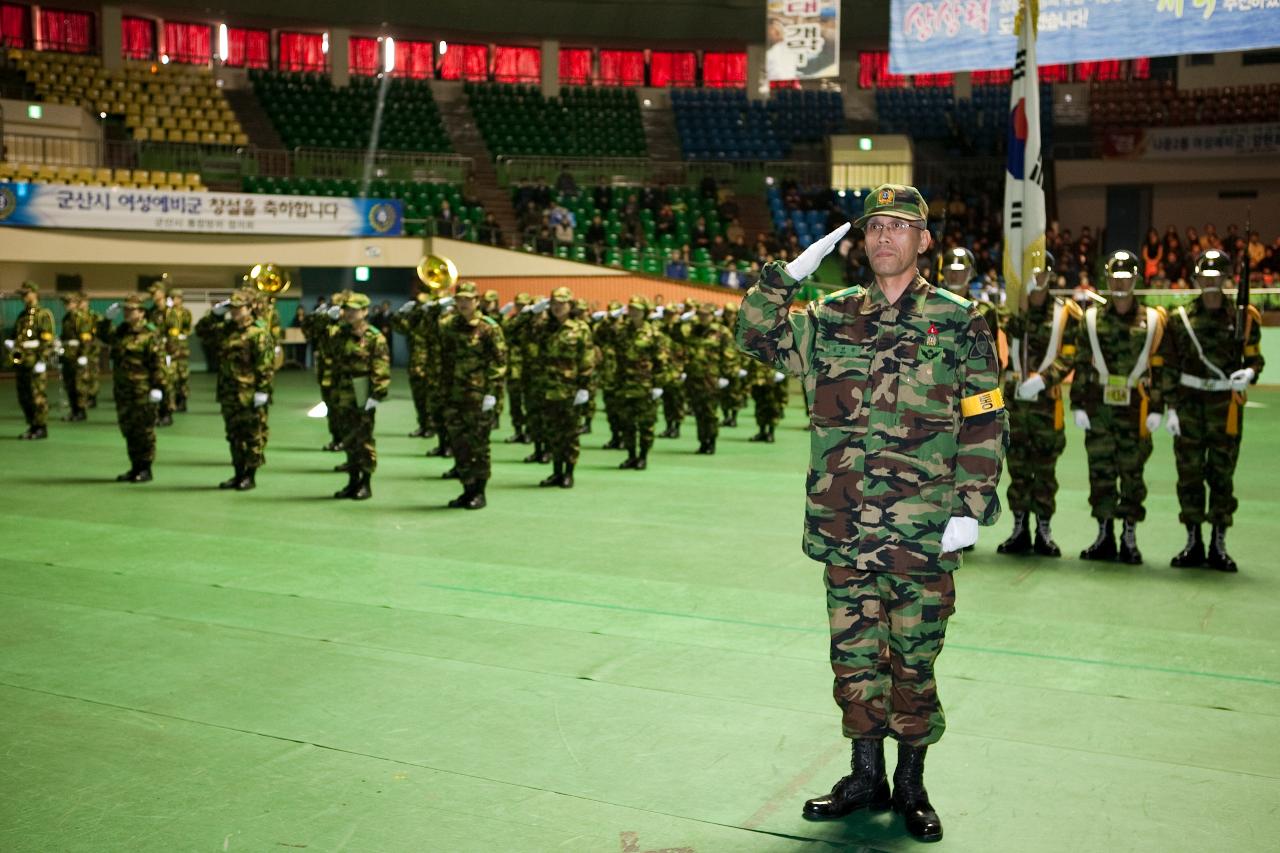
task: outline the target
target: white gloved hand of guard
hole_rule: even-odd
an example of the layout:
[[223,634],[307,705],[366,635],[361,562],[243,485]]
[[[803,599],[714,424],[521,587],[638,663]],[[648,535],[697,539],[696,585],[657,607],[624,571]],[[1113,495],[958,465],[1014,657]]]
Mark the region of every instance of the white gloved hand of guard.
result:
[[149,401],[152,403],[159,404],[163,398],[163,393],[162,389],[156,388],[152,388],[149,392]]
[[8,349],[13,349],[16,345],[16,341],[12,339],[6,339],[4,342],[4,346]]
[[1091,424],[1090,419],[1086,412],[1081,409],[1073,410],[1073,416],[1075,425],[1082,430],[1087,431],[1091,429]]
[[1046,386],[1044,379],[1038,374],[1033,374],[1018,385],[1016,392],[1016,396],[1018,400],[1027,401],[1035,400],[1039,394]]
[[578,389],[573,399],[573,406],[579,406],[584,405],[588,402],[589,396],[588,390],[584,389]]
[[1254,369],[1246,367],[1235,371],[1230,375],[1229,380],[1231,384],[1231,389],[1236,392],[1244,392],[1256,376]]
[[591,313],[591,318],[598,321],[604,319],[607,312],[603,310],[599,310]]
[[85,356],[81,356],[76,359],[76,363],[80,366],[88,366],[88,358]]
[[851,223],[846,223],[813,243],[796,258],[786,265],[785,270],[792,279],[800,281],[812,275],[819,267],[822,261],[836,246],[851,227]]
[[499,313],[504,316],[506,316],[512,313],[515,307],[515,302],[507,302],[499,309]]
[[955,552],[973,545],[978,541],[979,525],[977,520],[969,517],[959,516],[954,516],[949,519],[941,541],[941,548],[944,553]]
[[548,298],[543,298],[534,303],[528,308],[532,313],[539,314],[544,312],[548,309],[550,302]]
[[107,319],[114,320],[118,319],[122,313],[122,308],[119,302],[113,302],[105,311],[105,316]]
[[42,374],[46,372],[47,366],[44,361],[37,361],[34,366],[34,372],[37,374]]
[[783,383],[786,379],[786,375],[782,372],[776,370],[773,376],[773,381],[776,383]]
[[682,322],[687,322],[691,321],[694,317],[697,312],[690,310],[680,315],[679,320]]
[[656,387],[649,390],[652,399],[656,401],[662,397],[664,392],[664,389],[660,387]]
[[221,317],[225,315],[228,311],[230,306],[228,300],[223,300],[213,305],[211,310],[214,315]]
[[[337,305],[333,305],[326,312],[331,320],[338,320],[341,315],[341,306]],[[216,311],[216,305],[215,307],[215,313]]]
[[497,401],[495,395],[484,395],[482,399],[481,408],[481,412],[488,412],[493,410],[496,406]]
[[747,370],[743,368],[738,368],[736,375],[738,379],[746,378],[748,374]]
[[1166,410],[1165,425],[1165,430],[1173,437],[1181,437],[1180,421],[1176,411],[1173,407]]
[[1146,431],[1150,434],[1154,434],[1160,427],[1163,417],[1162,413],[1156,412],[1152,412],[1147,415],[1145,422]]
[[370,412],[376,410],[379,404],[377,399],[369,397],[366,402],[364,408],[365,412]]
[[166,307],[173,307],[174,301],[172,297],[167,297],[165,300]]
[[615,318],[620,318],[625,314],[627,309],[624,305],[610,312],[609,316]]
[[730,384],[728,379],[723,377],[719,377],[716,382],[717,389],[722,389],[726,388]]
[[254,393],[252,404],[254,408],[260,408],[267,405],[269,396],[267,392],[258,391]]

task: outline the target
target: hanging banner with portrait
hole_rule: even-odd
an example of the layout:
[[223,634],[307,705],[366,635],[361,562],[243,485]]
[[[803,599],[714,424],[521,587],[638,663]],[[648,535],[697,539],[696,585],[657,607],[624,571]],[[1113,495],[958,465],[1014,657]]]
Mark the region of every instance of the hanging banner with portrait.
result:
[[766,76],[769,82],[826,78],[838,76],[840,22],[838,0],[767,0]]

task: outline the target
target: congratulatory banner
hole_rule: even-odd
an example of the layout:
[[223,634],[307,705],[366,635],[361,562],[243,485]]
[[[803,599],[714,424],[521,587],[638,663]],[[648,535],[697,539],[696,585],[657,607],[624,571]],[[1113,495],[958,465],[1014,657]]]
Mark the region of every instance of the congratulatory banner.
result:
[[767,0],[767,36],[766,73],[768,80],[803,80],[838,76],[839,38],[839,0]]
[[0,226],[76,229],[97,229],[243,235],[341,236],[399,236],[403,234],[402,203],[388,200],[149,190],[120,187],[100,187],[0,182]]
[[[1280,45],[1280,0],[1039,0],[1038,60],[1042,65],[1138,57],[1250,50]],[[1018,0],[891,0],[890,71],[897,74],[935,73],[1012,67],[1016,46],[1013,24],[1019,5]]]

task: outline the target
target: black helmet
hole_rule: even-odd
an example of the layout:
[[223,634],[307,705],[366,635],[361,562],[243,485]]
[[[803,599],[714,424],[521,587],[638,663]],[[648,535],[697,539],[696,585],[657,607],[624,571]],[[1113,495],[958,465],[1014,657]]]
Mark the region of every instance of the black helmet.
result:
[[1105,265],[1105,273],[1108,278],[1115,279],[1138,279],[1142,276],[1138,258],[1132,253],[1126,250],[1117,250],[1111,254]]
[[1231,275],[1231,262],[1229,257],[1219,250],[1211,249],[1204,252],[1197,261],[1194,268],[1194,277],[1226,277]]
[[946,251],[945,256],[944,271],[954,270],[955,271],[968,270],[971,275],[975,267],[975,262],[973,254],[966,248],[962,247],[953,247]]

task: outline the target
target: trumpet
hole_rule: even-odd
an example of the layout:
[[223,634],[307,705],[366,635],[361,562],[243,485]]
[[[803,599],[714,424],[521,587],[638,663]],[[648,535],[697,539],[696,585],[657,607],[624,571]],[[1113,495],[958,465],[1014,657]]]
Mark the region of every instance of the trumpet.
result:
[[423,285],[433,292],[452,287],[458,281],[458,271],[452,260],[441,256],[427,255],[422,258],[416,268],[417,274]]
[[254,265],[244,279],[257,290],[272,297],[282,296],[291,286],[291,280],[287,272],[270,263]]

